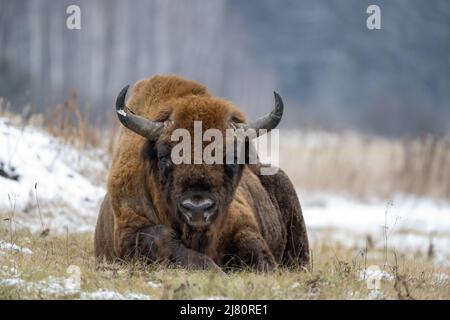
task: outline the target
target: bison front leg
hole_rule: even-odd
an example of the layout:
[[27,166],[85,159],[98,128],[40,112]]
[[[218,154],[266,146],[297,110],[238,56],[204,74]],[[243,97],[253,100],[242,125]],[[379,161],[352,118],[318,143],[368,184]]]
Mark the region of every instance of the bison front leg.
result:
[[209,269],[217,271],[222,271],[213,260],[208,256],[185,247],[178,238],[174,230],[164,225],[155,225],[136,230],[128,230],[122,240],[123,255],[128,256],[132,256],[143,257],[147,260],[154,262],[159,261],[169,261],[186,268]]
[[234,236],[232,242],[231,253],[228,265],[233,268],[235,267],[240,268],[250,267],[260,272],[270,271],[276,268],[277,264],[265,241],[259,233],[253,230],[244,229],[237,232]]

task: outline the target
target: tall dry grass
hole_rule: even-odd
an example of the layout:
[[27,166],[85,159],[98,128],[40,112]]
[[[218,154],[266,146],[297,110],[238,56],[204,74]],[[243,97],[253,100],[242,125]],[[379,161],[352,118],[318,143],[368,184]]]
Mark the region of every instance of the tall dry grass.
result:
[[113,114],[106,116],[102,126],[97,126],[92,123],[90,114],[88,109],[81,106],[78,99],[76,92],[71,92],[69,98],[61,104],[49,109],[46,113],[34,113],[32,109],[29,105],[24,107],[20,113],[13,112],[10,103],[4,99],[0,97],[0,117],[5,117],[15,126],[24,128],[30,126],[40,128],[45,130],[54,136],[61,139],[66,143],[81,149],[98,148],[104,149],[110,152],[112,148],[112,141],[111,137],[114,135],[114,129],[117,124]]
[[422,138],[398,139],[377,138],[351,133],[297,132],[281,132],[281,149],[280,162],[281,166],[290,176],[296,186],[310,190],[344,192],[363,198],[374,196],[388,198],[399,193],[412,194],[440,199],[450,200],[450,136],[437,137],[430,135]]
[[79,104],[78,98],[75,92],[72,92],[69,99],[62,104],[57,106],[44,117],[44,125],[47,130],[48,131],[55,136],[60,137],[68,143],[70,143],[81,148],[93,147],[99,145],[99,141],[100,131],[89,124],[89,119],[90,115],[87,111],[83,112]]

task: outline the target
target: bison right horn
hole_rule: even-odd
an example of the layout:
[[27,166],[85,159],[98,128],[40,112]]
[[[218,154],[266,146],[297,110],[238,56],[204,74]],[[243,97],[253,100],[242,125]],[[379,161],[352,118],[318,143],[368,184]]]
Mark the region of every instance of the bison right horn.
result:
[[164,126],[163,122],[152,121],[145,118],[125,111],[125,99],[129,86],[128,85],[122,89],[117,98],[116,103],[116,110],[119,120],[125,127],[138,134],[152,141],[156,141],[158,138]]
[[240,127],[244,129],[251,129],[256,130],[257,137],[261,134],[260,129],[264,129],[268,131],[267,132],[277,127],[277,126],[281,120],[283,113],[284,109],[284,105],[281,96],[276,92],[274,92],[275,103],[274,108],[270,113],[251,122],[247,124],[241,124]]

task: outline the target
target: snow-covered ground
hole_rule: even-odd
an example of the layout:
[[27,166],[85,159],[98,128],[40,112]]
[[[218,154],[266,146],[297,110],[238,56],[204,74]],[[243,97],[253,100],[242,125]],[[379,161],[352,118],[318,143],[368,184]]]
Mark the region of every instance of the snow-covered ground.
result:
[[410,253],[432,254],[436,262],[450,265],[450,204],[445,202],[438,202],[423,198],[397,195],[392,201],[386,202],[375,200],[368,202],[361,202],[349,197],[326,194],[311,194],[304,191],[298,190],[311,242],[316,243],[326,239],[334,244],[365,249],[368,241],[370,246],[383,249],[386,244],[389,249],[394,249],[399,252]]
[[[9,178],[0,175],[0,214],[2,219],[8,219],[6,223],[12,222],[18,227],[25,227],[37,232],[48,227],[51,233],[92,231],[94,228],[100,202],[105,193],[105,179],[107,172],[107,155],[100,150],[80,150],[66,144],[42,130],[29,127],[20,128],[8,123],[8,119],[0,118],[0,168]],[[426,253],[432,248],[437,262],[449,263],[450,251],[450,203],[437,202],[424,198],[397,195],[390,204],[380,201],[361,202],[352,198],[330,194],[314,194],[298,189],[311,242],[329,241],[346,246],[365,248],[368,237],[372,246],[381,248],[385,245],[386,235],[389,248],[411,253],[418,252]]]
[[63,232],[67,226],[70,231],[92,231],[95,221],[100,199],[104,196],[105,190],[101,175],[106,176],[105,154],[99,150],[80,150],[68,145],[44,131],[27,126],[22,128],[10,124],[6,118],[0,118],[0,167],[9,178],[0,175],[0,212],[5,213],[19,227],[27,227],[35,231],[48,228],[53,232]]
[[81,291],[80,278],[71,276],[67,277],[53,277],[51,276],[45,279],[37,281],[28,281],[23,279],[21,273],[17,269],[4,266],[0,266],[0,287],[14,287],[22,290],[28,293],[34,294],[39,293],[60,298],[63,297],[69,297],[84,300],[151,300],[153,297],[141,293],[129,292],[122,294],[118,292],[102,289],[93,292]]
[[29,255],[33,253],[29,248],[23,248],[13,243],[6,242],[5,240],[0,240],[0,254],[4,254],[6,252],[23,253],[21,254]]

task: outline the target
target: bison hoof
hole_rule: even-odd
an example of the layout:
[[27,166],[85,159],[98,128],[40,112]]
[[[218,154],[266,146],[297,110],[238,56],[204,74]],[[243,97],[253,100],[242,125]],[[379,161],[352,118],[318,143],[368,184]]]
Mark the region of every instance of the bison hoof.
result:
[[274,260],[268,257],[258,260],[258,261],[255,266],[256,271],[259,272],[270,272],[275,270],[277,266]]
[[194,259],[190,259],[187,261],[178,261],[178,264],[189,269],[199,270],[206,270],[214,272],[220,274],[225,274],[225,272],[209,257],[205,255],[199,255],[195,254],[195,258]]
[[202,267],[205,269],[221,275],[225,275],[225,272],[211,259],[205,259],[205,260]]

